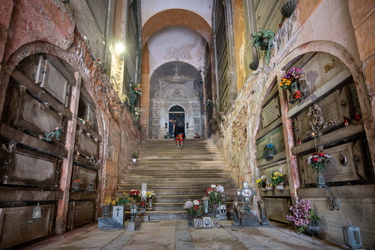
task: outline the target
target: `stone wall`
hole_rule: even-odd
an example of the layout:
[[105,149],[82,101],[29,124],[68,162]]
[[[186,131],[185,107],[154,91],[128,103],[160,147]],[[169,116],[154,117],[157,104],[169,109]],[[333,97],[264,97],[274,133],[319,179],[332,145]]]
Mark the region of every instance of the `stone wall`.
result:
[[[59,189],[56,196],[45,198],[44,202],[57,203],[57,212],[52,233],[64,233],[68,228],[73,229],[68,212],[72,208],[70,199],[78,200],[83,199],[91,199],[93,206],[89,212],[94,211],[94,220],[99,216],[99,212],[105,196],[115,194],[119,177],[126,173],[127,167],[131,159],[131,152],[136,151],[143,137],[143,132],[137,124],[132,121],[132,116],[129,111],[121,102],[108,77],[102,74],[100,66],[92,52],[90,45],[84,36],[76,28],[75,20],[69,13],[62,1],[49,1],[37,0],[32,2],[21,0],[17,1],[1,1],[0,7],[2,14],[0,25],[0,86],[0,117],[2,113],[7,95],[6,91],[12,72],[22,60],[36,54],[51,55],[63,64],[77,80],[77,87],[73,88],[71,106],[72,116],[68,124],[66,134],[67,141],[65,147],[68,153],[63,160]],[[80,86],[89,94],[95,108],[99,134],[101,138],[99,144],[99,158],[101,163],[98,170],[97,187],[96,193],[71,193],[71,185],[72,165],[75,158],[79,156],[75,151],[75,138],[80,91]],[[39,195],[25,196],[17,202],[33,202],[41,199]],[[13,198],[2,192],[0,202],[13,202]],[[18,192],[17,188],[13,187],[14,191]],[[5,191],[0,187],[0,192]]]
[[[374,14],[372,1],[366,1],[366,5],[354,10],[354,6],[358,7],[358,1],[349,1],[349,7],[346,1],[308,1],[300,0],[292,17],[284,19],[276,33],[270,62],[267,66],[262,53],[258,70],[249,73],[244,70],[246,66],[243,61],[244,51],[251,51],[251,44],[242,39],[248,35],[242,25],[235,22],[234,32],[236,59],[237,75],[239,79],[245,75],[245,82],[234,103],[225,113],[225,118],[218,124],[220,129],[213,139],[221,150],[226,160],[230,165],[229,169],[240,186],[241,180],[247,180],[256,189],[255,179],[259,177],[255,139],[259,129],[260,117],[263,100],[273,85],[279,83],[284,72],[299,58],[309,52],[322,52],[335,57],[348,69],[354,81],[363,118],[363,122],[370,152],[370,162],[375,165],[374,151],[375,147],[374,135],[374,106],[372,86],[373,82],[371,76],[362,78],[362,70],[366,75],[373,67],[373,54],[371,38],[372,33],[368,31]],[[349,217],[354,226],[361,227],[362,239],[366,246],[374,247],[372,221],[361,220],[361,213],[370,213],[374,206],[371,202],[375,195],[371,192],[364,192],[362,196],[352,192],[349,198],[337,190],[328,193],[319,189],[312,189],[307,193],[301,187],[298,164],[294,151],[295,144],[293,136],[294,132],[292,120],[288,118],[288,100],[279,86],[281,112],[282,116],[283,129],[289,177],[290,193],[293,201],[297,196],[306,199],[312,199],[315,207],[323,220],[322,225],[325,237],[330,240],[343,243],[341,228],[349,223]],[[323,201],[331,197],[338,197],[345,207],[334,213],[323,206]],[[369,186],[357,185],[356,189],[365,191],[369,188],[373,189],[373,183]],[[349,194],[351,186],[344,186],[339,187]],[[234,10],[241,11],[241,7],[237,3],[232,5]],[[355,205],[356,201],[364,205],[360,213],[359,206]]]

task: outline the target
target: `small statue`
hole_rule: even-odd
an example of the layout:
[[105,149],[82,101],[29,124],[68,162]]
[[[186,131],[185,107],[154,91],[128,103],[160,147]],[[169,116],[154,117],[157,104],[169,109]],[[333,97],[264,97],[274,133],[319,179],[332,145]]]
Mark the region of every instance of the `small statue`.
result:
[[47,132],[43,138],[42,136],[42,140],[48,141],[48,142],[52,141],[52,138],[55,138],[55,140],[60,141],[61,141],[61,136],[63,132],[64,132],[62,128],[58,127],[56,127],[54,131],[48,133]]

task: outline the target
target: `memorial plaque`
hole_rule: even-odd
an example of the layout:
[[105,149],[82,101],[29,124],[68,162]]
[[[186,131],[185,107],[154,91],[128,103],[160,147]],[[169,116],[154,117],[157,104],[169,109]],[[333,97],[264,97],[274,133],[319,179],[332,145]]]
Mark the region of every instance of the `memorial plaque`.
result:
[[256,144],[257,149],[257,153],[258,159],[263,159],[263,154],[265,145],[271,143],[275,145],[277,153],[279,153],[285,151],[285,147],[282,126],[279,126],[261,138],[257,140],[257,146]]
[[281,114],[280,113],[279,102],[279,98],[277,95],[277,97],[273,99],[263,108],[261,116],[262,116],[262,127],[264,128],[266,127],[278,118],[279,118]]
[[54,223],[54,205],[50,204],[40,205],[42,212],[42,217],[37,220],[32,220],[31,216],[33,213],[34,206],[11,207],[9,208],[0,208],[0,243],[1,249],[6,249],[13,246],[18,245],[23,243],[50,235],[52,231],[52,227]]
[[290,203],[289,203],[287,198],[277,198],[271,197],[273,198],[264,198],[266,206],[266,213],[268,218],[272,220],[281,221],[279,222],[289,223],[286,219],[286,215],[289,215],[289,211]]
[[5,160],[10,163],[6,168],[4,167],[0,169],[0,175],[3,184],[20,185],[31,185],[45,187],[50,187],[55,188],[57,185],[56,171],[57,172],[59,168],[59,160],[55,158],[32,151],[27,150],[23,149],[17,149],[10,155],[10,159],[1,158],[3,163]]
[[[332,156],[331,161],[327,165],[323,173],[326,182],[332,182],[345,181],[358,180],[359,178],[356,172],[356,168],[354,163],[353,148],[353,143],[347,143],[342,145],[324,150]],[[313,172],[312,167],[307,164],[307,158],[312,154],[308,154],[300,158],[299,165],[300,172],[302,179],[302,184],[311,184],[317,182],[317,171]],[[359,159],[359,161],[363,161],[363,159]]]
[[[51,63],[47,60],[44,61],[45,65],[45,68],[43,69],[42,70],[43,66],[39,67],[38,65],[38,69],[40,68],[43,73],[44,69],[43,79],[41,83],[40,82],[40,87],[41,87],[51,94],[64,105],[67,106],[68,87],[69,87],[68,81]],[[43,64],[43,62],[39,60],[39,63]]]
[[[19,105],[11,108],[17,111],[17,118],[13,122],[14,125],[24,128],[35,133],[43,135],[50,132],[54,131],[56,127],[63,127],[63,118],[53,111],[33,98],[29,95],[22,91],[20,91],[20,96]],[[18,100],[14,100],[15,102]],[[13,101],[10,103],[14,103]]]
[[71,230],[80,225],[81,225],[92,222],[93,221],[94,211],[94,202],[92,201],[73,201],[75,202],[70,202],[69,207],[69,217],[68,228]]
[[296,139],[303,140],[311,137],[312,133],[317,134],[328,130],[332,130],[332,128],[339,128],[336,126],[344,121],[343,113],[347,113],[348,105],[344,106],[340,105],[341,104],[339,90],[338,90],[333,93],[308,109],[297,115],[295,122],[295,127],[297,128],[295,132]]
[[93,156],[96,160],[98,157],[98,143],[84,133],[78,133],[77,138],[78,136],[76,145],[77,151],[86,156],[89,157]]
[[71,186],[72,190],[79,191],[79,190],[83,191],[94,191],[96,190],[97,172],[93,170],[89,169],[79,166],[75,165],[74,167],[73,174],[73,178]]

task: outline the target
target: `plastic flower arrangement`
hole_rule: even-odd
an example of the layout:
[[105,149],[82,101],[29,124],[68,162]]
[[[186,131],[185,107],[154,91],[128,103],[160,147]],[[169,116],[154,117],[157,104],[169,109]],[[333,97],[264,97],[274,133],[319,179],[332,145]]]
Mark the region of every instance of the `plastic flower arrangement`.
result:
[[140,156],[139,155],[137,151],[130,153],[132,154],[132,158],[135,159],[136,159]]
[[270,143],[271,144],[267,144],[264,146],[263,153],[263,157],[267,159],[267,158],[271,158],[272,157],[277,153],[276,148],[274,144]]
[[297,201],[295,205],[290,207],[290,212],[291,210],[292,215],[288,215],[287,214],[286,219],[291,222],[298,227],[298,232],[302,232],[306,231],[307,226],[311,223],[316,223],[320,222],[318,217],[311,208],[311,205],[309,200],[305,200],[301,199],[300,201],[297,197]]
[[[123,206],[127,204],[125,203],[129,203],[129,201],[127,197],[125,196],[128,194],[124,193],[123,194],[123,195],[119,197],[117,197],[112,201],[115,201],[115,204],[114,205],[119,206]],[[111,204],[113,205],[113,203]]]
[[278,185],[282,183],[283,182],[284,182],[286,175],[283,174],[278,172],[272,172],[272,179],[273,185]]
[[139,198],[141,193],[141,192],[136,189],[131,189],[130,194],[129,192],[129,197],[133,199],[134,200]]
[[200,200],[194,200],[193,202],[189,200],[185,202],[184,208],[187,212],[188,217],[189,216],[196,217],[200,217],[202,215],[202,211],[201,204]]
[[299,81],[301,77],[304,77],[304,72],[302,69],[296,68],[293,67],[288,73],[283,76],[279,85],[285,90],[289,90],[292,82]]
[[108,197],[105,197],[104,204],[102,205],[112,205],[113,200],[110,196],[106,196]]
[[224,187],[220,185],[218,185],[212,184],[210,188],[206,191],[206,195],[207,195],[209,199],[209,203],[212,204],[219,204],[222,202],[223,198]]
[[308,157],[307,162],[313,169],[313,173],[315,170],[322,171],[325,169],[325,168],[328,162],[330,161],[331,157],[328,153],[320,152],[316,152],[318,153],[313,153],[312,155]]
[[256,182],[259,186],[259,188],[265,188],[267,184],[267,180],[266,182],[267,177],[263,175],[263,176],[260,177],[262,178],[257,179]]
[[134,115],[139,116],[141,116],[143,112],[141,108],[137,107],[135,107],[134,110]]
[[131,90],[137,94],[140,95],[142,95],[142,89],[141,84],[137,84],[131,83],[130,86],[131,86]]
[[148,199],[153,199],[155,197],[155,193],[151,192],[147,192],[146,195]]

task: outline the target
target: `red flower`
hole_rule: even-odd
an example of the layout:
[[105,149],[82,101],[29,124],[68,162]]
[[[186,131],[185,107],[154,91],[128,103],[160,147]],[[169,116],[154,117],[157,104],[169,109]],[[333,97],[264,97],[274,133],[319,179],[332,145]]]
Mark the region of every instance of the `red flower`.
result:
[[312,161],[317,162],[319,159],[315,157],[311,159]]
[[319,156],[324,157],[326,155],[323,153],[319,152],[318,154]]
[[300,99],[302,96],[301,91],[295,90],[295,94],[294,92],[293,96],[295,99]]
[[194,210],[198,210],[199,206],[195,205],[197,206],[194,206]]

